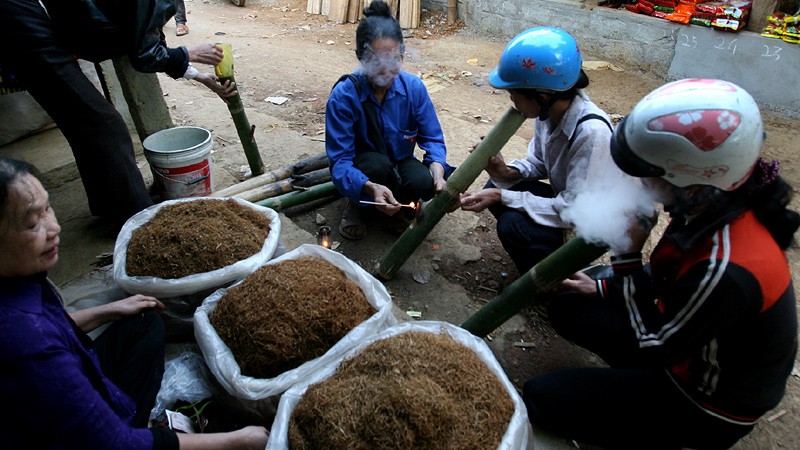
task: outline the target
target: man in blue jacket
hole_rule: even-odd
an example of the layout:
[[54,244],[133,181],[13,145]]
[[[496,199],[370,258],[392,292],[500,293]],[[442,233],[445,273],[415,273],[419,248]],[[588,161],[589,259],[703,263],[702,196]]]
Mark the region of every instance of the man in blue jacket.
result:
[[[354,74],[343,77],[333,88],[326,107],[326,151],[330,161],[332,179],[339,192],[349,200],[339,230],[343,237],[354,240],[364,238],[366,228],[357,203],[361,200],[380,203],[375,208],[388,215],[395,215],[401,208],[400,204],[430,199],[444,187],[446,177],[452,169],[445,163],[446,151],[442,130],[431,100],[423,83],[419,78],[401,70],[404,47],[401,27],[385,2],[377,1],[370,4],[359,24],[356,35],[356,53],[361,68]],[[421,162],[413,156],[417,144],[425,152]]]

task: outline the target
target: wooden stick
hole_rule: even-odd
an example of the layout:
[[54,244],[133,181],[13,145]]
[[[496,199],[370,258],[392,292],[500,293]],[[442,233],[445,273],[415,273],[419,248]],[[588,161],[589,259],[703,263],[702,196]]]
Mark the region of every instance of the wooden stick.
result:
[[400,237],[376,266],[375,273],[383,279],[391,279],[408,258],[416,249],[443,216],[457,205],[461,193],[465,192],[487,165],[490,158],[498,153],[501,148],[524,122],[525,116],[513,108],[509,108],[505,115],[501,118],[461,165],[456,169],[446,182],[445,188],[430,201],[419,216],[418,223],[412,223],[409,227]]
[[361,0],[349,0],[348,4],[347,17],[347,22],[351,23],[355,23],[358,21],[359,9],[361,5]]
[[452,24],[456,22],[458,18],[457,9],[457,0],[448,0],[447,5],[447,10],[448,24]]
[[[359,203],[365,204],[376,205],[389,206],[393,206],[393,205],[386,203],[377,202],[360,200]],[[408,204],[401,204],[397,205],[394,206],[398,206],[412,208],[416,208],[416,205]]]
[[348,6],[349,0],[331,0],[330,3],[328,16],[329,20],[339,24],[347,22],[347,16]]
[[537,264],[513,283],[504,289],[502,293],[491,300],[460,326],[475,335],[482,338],[486,336],[524,308],[542,299],[544,294],[548,294],[553,288],[571,275],[577,272],[605,253],[607,248],[588,243],[579,237],[572,239]]

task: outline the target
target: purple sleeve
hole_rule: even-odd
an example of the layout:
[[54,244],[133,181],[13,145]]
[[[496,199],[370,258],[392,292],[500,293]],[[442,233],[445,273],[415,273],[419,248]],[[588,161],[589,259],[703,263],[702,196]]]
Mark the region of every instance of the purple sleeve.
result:
[[[72,329],[59,327],[42,314],[20,314],[10,320],[7,316],[0,324],[0,352],[5,369],[0,374],[0,393],[6,405],[13,405],[13,421],[19,426],[21,434],[27,430],[39,435],[37,440],[48,441],[60,448],[71,449],[106,448],[153,449],[153,435],[149,430],[135,428],[121,418],[132,415],[133,402],[98,374],[91,374],[82,368],[93,363],[83,348],[75,348],[79,342]],[[112,409],[112,403],[118,410]]]

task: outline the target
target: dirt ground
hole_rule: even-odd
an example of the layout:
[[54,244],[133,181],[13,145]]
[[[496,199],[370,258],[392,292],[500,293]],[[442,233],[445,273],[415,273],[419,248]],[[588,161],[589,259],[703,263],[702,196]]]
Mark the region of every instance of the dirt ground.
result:
[[[207,42],[232,42],[237,80],[249,121],[256,126],[256,141],[269,170],[324,151],[324,108],[331,87],[340,75],[355,70],[355,24],[333,24],[320,15],[307,15],[305,0],[250,0],[241,8],[223,0],[186,0],[190,34],[176,38],[173,23],[164,28],[170,45],[191,45]],[[492,216],[458,211],[445,217],[393,279],[385,282],[399,309],[420,312],[423,319],[442,320],[458,324],[496,295],[498,290],[518,277],[511,262],[497,240]],[[424,77],[445,133],[449,161],[455,166],[465,160],[472,145],[488,132],[511,104],[505,92],[492,90],[485,79],[498,60],[506,41],[462,26],[447,26],[444,14],[424,11],[420,24],[406,39],[405,70]],[[491,336],[490,344],[512,380],[519,388],[528,376],[558,368],[602,364],[596,357],[558,338],[533,308],[512,319]],[[227,108],[213,93],[193,82],[160,76],[162,88],[176,125],[195,125],[210,129],[214,137],[213,162],[218,173],[215,187],[222,188],[246,177],[247,163]],[[285,212],[295,224],[313,234],[322,220],[333,227],[338,250],[370,271],[400,234],[397,224],[387,221],[371,221],[366,240],[355,242],[343,240],[337,232],[343,201],[339,199]],[[596,103],[611,115],[625,115],[645,94],[664,82],[624,66],[587,71],[592,82],[586,92]],[[790,377],[786,398],[753,433],[735,447],[743,449],[796,448],[800,443],[800,374]],[[800,161],[795,157],[797,121],[766,114],[768,138],[764,154],[782,161],[782,173],[794,186],[800,186]],[[524,156],[533,126],[528,121],[502,150],[507,160]],[[788,253],[796,284],[800,254],[795,246]],[[285,97],[289,100],[279,105],[265,100],[269,97]],[[472,185],[472,191],[486,183],[485,173]]]

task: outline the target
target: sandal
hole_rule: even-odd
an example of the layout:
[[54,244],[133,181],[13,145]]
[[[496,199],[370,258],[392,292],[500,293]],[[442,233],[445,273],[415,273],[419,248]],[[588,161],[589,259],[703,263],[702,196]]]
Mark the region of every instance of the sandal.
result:
[[356,206],[352,206],[348,203],[343,212],[341,222],[339,228],[339,233],[345,238],[349,240],[360,240],[364,238],[366,234],[366,225],[361,215],[360,209]]
[[176,36],[183,36],[189,33],[189,29],[187,24],[183,23],[176,25]]

